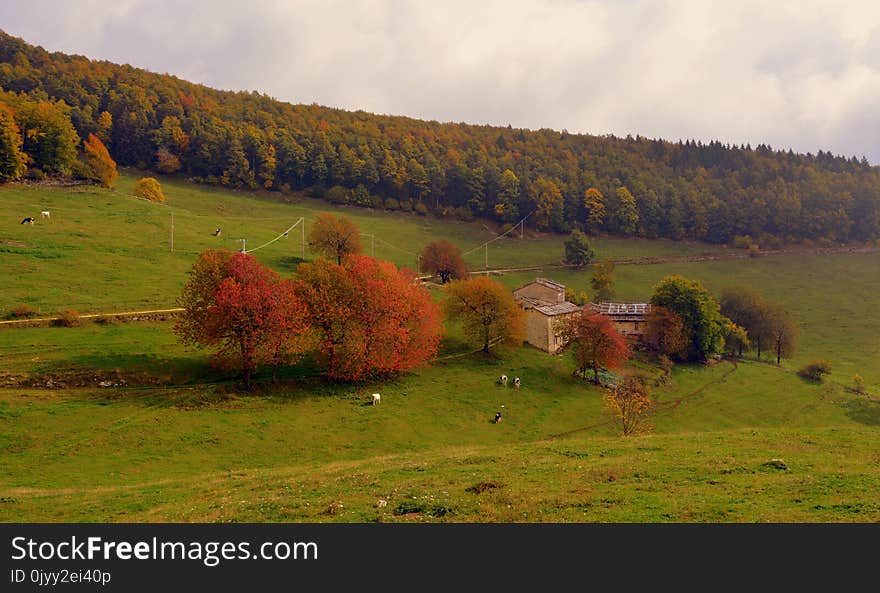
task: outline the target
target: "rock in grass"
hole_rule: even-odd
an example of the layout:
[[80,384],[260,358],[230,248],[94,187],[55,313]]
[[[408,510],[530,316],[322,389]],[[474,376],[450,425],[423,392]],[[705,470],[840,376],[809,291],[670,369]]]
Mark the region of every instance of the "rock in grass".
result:
[[780,470],[788,470],[788,467],[784,460],[778,458],[774,458],[762,464],[763,467]]

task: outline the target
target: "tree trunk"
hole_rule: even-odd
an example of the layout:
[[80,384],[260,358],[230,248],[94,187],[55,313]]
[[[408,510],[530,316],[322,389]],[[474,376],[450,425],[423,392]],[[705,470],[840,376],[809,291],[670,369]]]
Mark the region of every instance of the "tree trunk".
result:
[[593,366],[594,376],[594,383],[597,385],[601,384],[600,383],[598,372],[598,366],[594,364]]
[[248,367],[243,370],[243,376],[244,386],[246,391],[251,391],[251,371]]

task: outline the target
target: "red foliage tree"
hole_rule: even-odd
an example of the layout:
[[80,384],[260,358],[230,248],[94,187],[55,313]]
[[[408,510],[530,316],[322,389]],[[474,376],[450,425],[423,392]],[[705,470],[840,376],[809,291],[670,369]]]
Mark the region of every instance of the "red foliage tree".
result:
[[438,275],[444,284],[452,280],[459,280],[467,277],[467,267],[462,257],[460,249],[447,240],[438,240],[427,245],[421,254],[422,268],[425,272]]
[[435,356],[443,330],[440,311],[425,288],[419,285],[411,271],[398,269],[391,263],[360,255],[348,255],[341,266],[324,259],[300,265],[297,271],[296,293],[306,308],[308,321],[318,336],[317,358],[324,365],[328,377],[345,380],[362,380],[377,376],[385,376],[417,367]]
[[261,264],[253,256],[217,251],[209,251],[202,254],[194,265],[188,282],[182,292],[180,303],[184,309],[175,326],[175,331],[186,345],[215,348],[215,360],[224,367],[240,367],[245,389],[250,389],[252,373],[260,363],[270,362],[276,365],[304,348],[302,337],[306,330],[300,306],[289,284],[282,282],[277,274]]
[[573,348],[575,361],[581,374],[584,378],[588,369],[592,369],[594,374],[594,383],[599,384],[599,377],[598,373],[600,368],[619,368],[630,357],[630,351],[625,342],[624,338],[616,329],[611,319],[607,316],[599,314],[589,314],[585,312],[567,319],[561,324],[560,332],[567,343]]

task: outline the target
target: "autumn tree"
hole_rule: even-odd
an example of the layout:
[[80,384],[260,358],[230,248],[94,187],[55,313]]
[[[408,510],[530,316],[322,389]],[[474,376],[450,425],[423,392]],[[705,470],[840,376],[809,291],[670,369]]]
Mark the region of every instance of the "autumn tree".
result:
[[776,358],[776,364],[779,365],[782,358],[789,358],[793,356],[797,349],[799,336],[798,327],[787,311],[778,306],[772,306],[769,311],[769,329],[770,343]]
[[453,282],[446,286],[446,299],[444,303],[446,315],[452,320],[460,321],[466,336],[485,353],[489,352],[490,346],[497,342],[515,345],[521,344],[524,338],[524,312],[514,299],[511,291],[499,283],[487,277],[482,276]]
[[267,335],[261,346],[260,359],[271,365],[273,381],[277,381],[278,370],[281,365],[289,365],[298,362],[302,355],[311,349],[314,341],[313,334],[305,313],[305,307],[297,295],[295,282],[290,279],[284,279],[275,284],[272,296],[273,300],[267,319]]
[[748,335],[749,346],[738,345],[737,351],[741,356],[743,348],[754,347],[757,351],[757,355],[760,359],[763,350],[771,345],[772,340],[770,319],[772,305],[746,287],[729,288],[723,292],[720,299],[721,313],[746,331]]
[[[252,374],[259,364],[267,362],[277,364],[282,353],[291,354],[294,346],[279,346],[278,341],[286,331],[304,332],[303,311],[286,290],[289,286],[279,281],[278,275],[258,262],[254,257],[246,254],[220,251],[205,251],[195,262],[179,299],[179,304],[184,310],[179,316],[174,329],[180,340],[187,346],[215,348],[214,358],[221,366],[241,369],[245,389],[250,390]],[[298,336],[287,335],[293,340]]]
[[15,122],[12,111],[0,103],[0,183],[20,178],[25,172],[27,168],[27,156],[22,150],[23,140],[18,126]]
[[452,280],[460,280],[467,277],[467,267],[462,257],[461,250],[449,241],[445,240],[437,240],[427,245],[421,253],[421,269],[428,273],[438,275],[444,284]]
[[346,256],[341,266],[323,258],[298,266],[295,292],[306,309],[306,318],[315,333],[317,359],[329,378],[355,381],[402,372],[421,366],[436,355],[443,329],[440,311],[428,292],[408,270],[398,270],[394,264],[357,254]]
[[102,187],[111,188],[118,174],[116,163],[111,157],[103,142],[95,135],[90,133],[87,140],[83,141],[85,159],[95,180],[99,182]]
[[551,229],[558,230],[561,226],[563,219],[563,197],[557,184],[545,177],[539,177],[530,188],[530,196],[535,209],[534,219],[538,229]]
[[159,181],[151,177],[141,179],[134,185],[133,194],[138,197],[148,200],[155,203],[165,203],[165,196]]
[[584,192],[584,207],[586,214],[585,226],[590,234],[595,234],[600,230],[605,219],[605,199],[601,191],[592,186]]
[[614,295],[614,273],[615,265],[611,260],[606,260],[595,265],[593,271],[590,282],[591,287],[594,292],[596,302],[607,301],[611,300]]
[[616,201],[609,217],[611,226],[614,230],[623,234],[631,235],[635,233],[638,227],[639,219],[639,214],[635,198],[626,187],[622,186],[617,188],[615,193]]
[[16,117],[23,136],[23,151],[28,154],[34,165],[48,174],[69,175],[77,159],[77,149],[80,139],[72,123],[68,112],[69,108],[63,102],[39,101],[34,103],[28,102],[23,103],[16,112]]
[[347,219],[342,217],[337,217],[329,213],[319,213],[309,233],[308,242],[311,249],[316,252],[329,258],[336,260],[337,265],[341,265],[344,257],[349,254],[355,254],[361,251],[360,233],[357,227]]
[[678,314],[665,307],[654,305],[646,316],[644,335],[644,341],[653,350],[659,354],[671,357],[680,357],[688,347],[689,343],[682,319]]
[[654,405],[650,395],[650,387],[640,379],[636,377],[627,377],[618,385],[607,390],[604,399],[605,407],[619,423],[623,436],[629,436],[642,433],[650,430],[650,415]]
[[741,326],[731,321],[727,321],[724,326],[725,349],[732,357],[742,356],[742,352],[749,349],[750,345],[750,340],[747,330]]
[[612,321],[608,316],[584,312],[579,315],[573,315],[563,320],[556,329],[568,347],[572,348],[577,369],[581,376],[586,378],[588,369],[593,371],[593,383],[600,384],[599,370],[605,368],[611,369],[621,367],[631,354],[623,336],[616,329]]
[[584,266],[589,265],[595,255],[595,253],[586,235],[575,228],[571,233],[568,239],[564,242],[565,256],[565,263],[573,265],[579,268]]
[[683,352],[684,359],[706,359],[715,354],[720,352],[723,346],[724,324],[725,319],[721,314],[719,305],[708,291],[699,282],[675,275],[666,277],[655,287],[651,302],[652,306],[665,308],[676,314],[681,318],[688,345]]

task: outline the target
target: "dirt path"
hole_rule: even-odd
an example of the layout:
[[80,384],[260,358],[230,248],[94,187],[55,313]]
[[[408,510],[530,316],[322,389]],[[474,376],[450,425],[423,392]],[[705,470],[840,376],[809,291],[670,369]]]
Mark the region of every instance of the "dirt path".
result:
[[[168,308],[166,309],[157,309],[138,311],[99,313],[79,315],[79,319],[87,319],[103,317],[110,317],[125,318],[177,313],[185,310],[181,308]],[[27,326],[31,324],[39,325],[50,324],[60,318],[56,317],[45,317],[43,318],[29,318],[25,319],[0,321],[0,326]]]
[[[654,407],[654,414],[665,413],[669,412],[675,409],[683,402],[701,394],[708,388],[722,382],[734,372],[738,369],[735,361],[726,361],[731,362],[732,366],[720,376],[708,382],[696,389],[677,399],[657,403]],[[617,421],[613,419],[609,419],[604,421],[578,428],[547,436],[547,440],[559,438],[586,431],[611,424]]]

